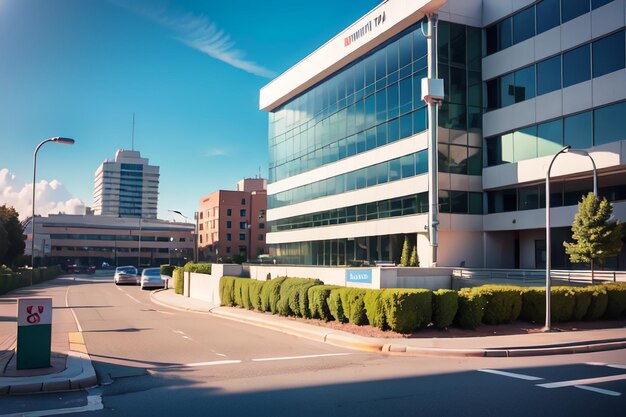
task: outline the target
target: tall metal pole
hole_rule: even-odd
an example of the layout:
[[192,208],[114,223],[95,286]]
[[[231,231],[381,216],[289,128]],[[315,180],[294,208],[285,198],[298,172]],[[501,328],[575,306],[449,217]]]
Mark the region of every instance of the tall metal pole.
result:
[[545,194],[546,204],[546,289],[546,313],[545,324],[543,330],[546,331],[551,331],[551,280],[550,276],[551,266],[551,234],[550,211],[550,175],[553,164],[559,155],[566,152],[586,156],[591,160],[593,169],[593,193],[597,198],[597,171],[595,161],[587,151],[581,150],[572,150],[570,145],[568,145],[555,154],[549,165],[546,176]]
[[[429,150],[428,154],[429,180],[429,223],[428,227],[430,240],[430,245],[432,248],[432,266],[436,266],[437,262],[438,240],[438,151],[437,143],[438,111],[439,101],[431,98],[426,100],[428,104],[428,136]],[[436,79],[438,74],[437,67],[437,14],[428,15],[428,33],[427,37],[428,67],[428,80]]]

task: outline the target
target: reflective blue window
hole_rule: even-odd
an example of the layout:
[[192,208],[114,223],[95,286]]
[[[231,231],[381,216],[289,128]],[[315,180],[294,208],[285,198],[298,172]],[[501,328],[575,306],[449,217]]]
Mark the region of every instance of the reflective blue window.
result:
[[535,7],[530,7],[518,13],[513,16],[513,43],[515,44],[523,41],[530,38],[535,35]]
[[613,1],[614,0],[591,0],[591,6],[592,10],[594,10]]
[[499,107],[505,107],[515,103],[515,89],[514,74],[512,73],[503,76],[499,78]]
[[577,17],[589,12],[590,10],[590,4],[589,0],[564,0],[561,2],[562,14],[562,24]]
[[563,87],[565,88],[575,84],[589,80],[591,75],[590,48],[588,44],[567,52],[563,56]]
[[625,42],[624,31],[621,31],[614,34],[593,42],[593,77],[598,77],[617,70],[623,69],[625,66]]
[[594,145],[600,145],[612,142],[626,139],[626,131],[624,128],[624,122],[626,119],[626,101],[615,105],[603,107],[595,110],[594,113]]
[[562,119],[557,120],[537,125],[537,152],[539,157],[550,155],[553,155],[563,147],[563,126]]
[[537,147],[536,126],[526,127],[528,128],[519,129],[513,133],[514,147],[514,160],[518,161],[530,159],[537,157]]
[[515,76],[514,99],[516,103],[535,97],[535,66],[530,66],[519,70],[515,72]]
[[560,0],[544,0],[536,4],[536,18],[537,34],[542,33],[559,25],[560,23]]
[[561,55],[537,63],[537,95],[545,94],[557,90],[561,88]]
[[585,149],[592,146],[592,132],[593,134],[592,125],[592,111],[583,113],[567,117],[564,120],[564,144],[573,146],[571,148]]
[[505,49],[513,44],[512,22],[512,18],[507,18],[498,24],[498,46],[499,50]]

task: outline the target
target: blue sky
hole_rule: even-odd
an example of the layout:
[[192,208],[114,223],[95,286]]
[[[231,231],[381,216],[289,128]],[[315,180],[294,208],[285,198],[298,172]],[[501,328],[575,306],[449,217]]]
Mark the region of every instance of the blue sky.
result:
[[0,0],[0,204],[14,204],[21,213],[30,211],[33,151],[39,142],[51,136],[75,137],[76,145],[46,144],[38,154],[37,175],[38,208],[52,212],[73,210],[79,200],[92,206],[94,172],[104,159],[113,157],[117,149],[131,147],[132,116],[135,111],[135,148],[161,168],[159,207],[159,218],[174,219],[167,209],[178,209],[191,218],[201,196],[218,189],[233,189],[240,178],[267,175],[267,113],[258,110],[259,90],[272,79],[296,63],[377,5],[380,1],[341,1],[319,0],[315,2],[249,1],[29,0]]

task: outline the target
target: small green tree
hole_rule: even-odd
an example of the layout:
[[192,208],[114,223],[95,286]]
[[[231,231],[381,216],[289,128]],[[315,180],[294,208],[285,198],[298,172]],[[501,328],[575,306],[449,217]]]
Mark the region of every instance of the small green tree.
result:
[[591,192],[581,200],[578,206],[578,210],[572,225],[572,237],[575,242],[562,242],[572,263],[590,263],[592,275],[592,283],[594,283],[594,268],[597,263],[602,265],[607,258],[619,255],[622,246],[623,224],[617,220],[609,221],[613,211],[611,203],[605,198],[597,197]]
[[13,265],[20,256],[24,254],[25,246],[24,228],[20,221],[18,212],[12,207],[7,207],[5,204],[0,207],[0,221],[6,233],[6,250],[2,258],[0,258],[0,264]]
[[409,264],[412,267],[419,267],[419,259],[417,253],[416,245],[413,245],[413,249],[412,250],[410,259]]
[[410,246],[409,239],[407,235],[405,235],[401,258],[400,261],[400,265],[403,266],[409,266],[410,262]]

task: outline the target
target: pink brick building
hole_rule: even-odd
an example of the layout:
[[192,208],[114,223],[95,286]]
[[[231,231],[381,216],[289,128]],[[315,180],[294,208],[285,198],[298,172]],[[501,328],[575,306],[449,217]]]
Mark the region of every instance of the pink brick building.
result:
[[218,190],[200,199],[200,208],[198,216],[198,251],[200,260],[214,262],[221,258],[232,258],[237,255],[241,255],[246,260],[255,260],[258,255],[267,253],[266,239],[267,179],[244,179],[238,182],[236,191],[224,190]]

